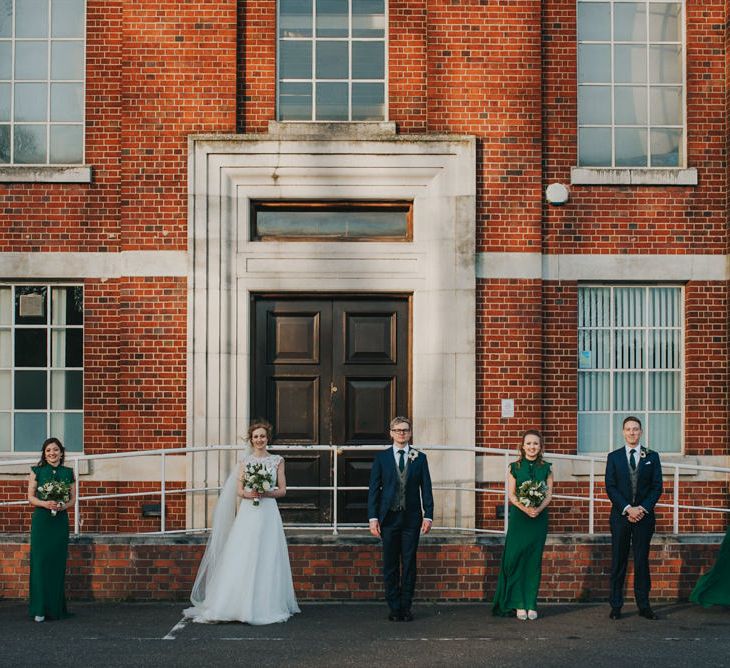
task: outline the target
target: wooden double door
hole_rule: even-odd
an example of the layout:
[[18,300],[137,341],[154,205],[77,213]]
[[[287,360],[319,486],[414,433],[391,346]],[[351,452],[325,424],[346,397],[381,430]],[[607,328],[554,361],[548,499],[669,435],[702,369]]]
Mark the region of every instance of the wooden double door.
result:
[[[355,296],[292,296],[260,295],[253,298],[252,352],[252,416],[263,416],[275,426],[274,443],[312,445],[357,445],[386,444],[390,442],[388,424],[393,416],[409,414],[409,300],[408,296],[388,295],[375,297]],[[302,451],[286,454],[287,486],[332,486],[334,478],[334,460],[329,452]],[[330,522],[333,513],[331,492],[303,491],[290,492],[279,503],[284,522]],[[367,486],[374,451],[344,451],[338,458],[338,486]],[[350,491],[338,494],[338,522],[363,522],[367,520],[367,492]]]

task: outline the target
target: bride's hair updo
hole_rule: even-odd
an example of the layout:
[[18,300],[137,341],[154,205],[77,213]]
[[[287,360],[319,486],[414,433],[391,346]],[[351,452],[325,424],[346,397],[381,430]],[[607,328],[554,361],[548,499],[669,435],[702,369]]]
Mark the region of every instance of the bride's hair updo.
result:
[[251,442],[253,433],[255,431],[258,429],[263,429],[266,431],[267,439],[268,443],[271,443],[273,435],[273,428],[271,424],[267,421],[261,418],[257,418],[249,425],[248,430],[248,441]]

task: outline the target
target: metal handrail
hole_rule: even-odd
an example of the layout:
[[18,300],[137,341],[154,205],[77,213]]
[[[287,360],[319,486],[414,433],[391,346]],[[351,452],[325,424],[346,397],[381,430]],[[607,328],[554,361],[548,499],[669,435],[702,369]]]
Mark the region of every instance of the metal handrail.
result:
[[[79,462],[101,460],[160,456],[160,491],[130,492],[81,496],[79,488],[74,505],[74,534],[80,534],[80,514],[81,502],[113,498],[129,498],[160,495],[160,530],[148,533],[161,534],[206,531],[208,527],[167,530],[166,499],[170,495],[220,491],[220,485],[167,489],[166,458],[172,455],[188,455],[198,453],[224,452],[242,450],[242,445],[216,445],[218,446],[163,449],[99,454],[70,454],[66,457],[72,465],[76,479],[79,483]],[[383,445],[276,445],[269,448],[276,451],[328,451],[333,453],[333,484],[322,486],[287,486],[290,491],[323,491],[332,493],[333,520],[330,524],[286,525],[301,530],[330,529],[335,536],[340,530],[363,529],[363,524],[339,523],[337,498],[339,493],[345,491],[365,491],[368,487],[339,485],[338,458],[344,451],[382,450]],[[509,486],[508,467],[515,454],[513,450],[483,447],[433,445],[418,447],[425,451],[462,451],[485,455],[498,455],[504,458],[504,488],[491,487],[434,485],[433,490],[480,494],[499,494],[503,496],[504,512],[502,531],[467,527],[441,526],[434,529],[480,533],[506,533],[508,528]],[[679,534],[679,510],[709,511],[724,514],[730,513],[730,509],[679,504],[679,470],[709,472],[730,474],[730,467],[725,467],[662,461],[662,468],[673,469],[673,503],[657,503],[657,507],[672,508],[673,534]],[[596,463],[605,464],[605,456],[551,453],[548,458],[590,462],[588,496],[553,494],[554,499],[588,502],[588,534],[594,534],[595,503],[609,504],[609,498],[596,497]],[[32,465],[38,462],[36,458],[17,459],[0,460],[0,474],[4,466]],[[0,501],[0,507],[26,504],[28,500]]]

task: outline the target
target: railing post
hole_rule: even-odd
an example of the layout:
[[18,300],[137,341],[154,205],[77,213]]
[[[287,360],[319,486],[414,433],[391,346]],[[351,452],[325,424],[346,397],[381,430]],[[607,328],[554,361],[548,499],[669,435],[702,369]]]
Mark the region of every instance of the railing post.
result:
[[673,530],[675,535],[679,533],[679,466],[675,464],[674,467],[674,488],[673,511]]
[[505,452],[504,484],[504,534],[506,535],[508,530],[509,500],[509,481],[508,477],[510,452]]
[[166,512],[165,508],[166,492],[166,467],[165,454],[163,451],[161,454],[161,532],[165,534],[166,528]]
[[333,506],[333,535],[338,535],[338,514],[337,510],[338,488],[338,449],[336,446],[332,446],[333,450],[333,465],[334,469],[333,484],[333,500],[332,498]]
[[594,522],[595,500],[595,461],[592,457],[589,461],[590,461],[589,495],[589,535],[594,535]]
[[74,461],[74,476],[76,483],[76,493],[74,501],[74,534],[79,536],[80,532],[80,489],[79,466],[79,460],[77,457]]

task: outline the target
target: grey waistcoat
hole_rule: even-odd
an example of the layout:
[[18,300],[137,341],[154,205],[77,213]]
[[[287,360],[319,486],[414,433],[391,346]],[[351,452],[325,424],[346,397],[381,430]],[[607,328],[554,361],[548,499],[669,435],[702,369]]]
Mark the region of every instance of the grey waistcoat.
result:
[[401,473],[396,465],[396,470],[398,474],[398,496],[394,500],[390,508],[391,511],[398,511],[405,510],[406,506],[406,480],[408,469],[408,459],[405,455],[405,464],[404,469]]

